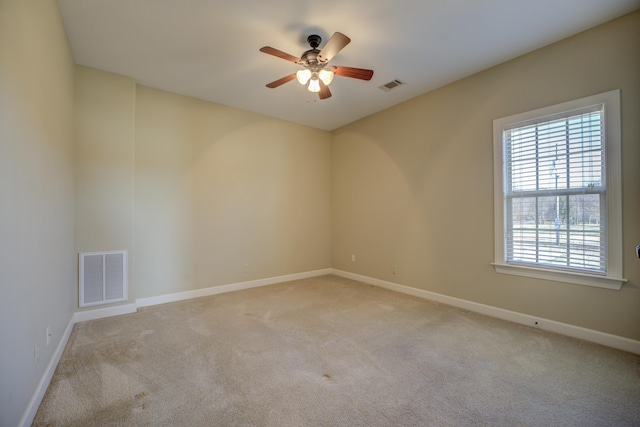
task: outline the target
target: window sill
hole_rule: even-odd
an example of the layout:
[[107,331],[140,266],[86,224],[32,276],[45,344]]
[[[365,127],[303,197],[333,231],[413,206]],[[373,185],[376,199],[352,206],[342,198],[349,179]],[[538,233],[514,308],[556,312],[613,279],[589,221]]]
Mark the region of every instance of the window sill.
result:
[[617,290],[621,289],[623,283],[627,281],[626,279],[603,276],[584,274],[580,273],[551,270],[516,265],[492,263],[496,272],[501,273],[540,279],[562,282],[595,287]]

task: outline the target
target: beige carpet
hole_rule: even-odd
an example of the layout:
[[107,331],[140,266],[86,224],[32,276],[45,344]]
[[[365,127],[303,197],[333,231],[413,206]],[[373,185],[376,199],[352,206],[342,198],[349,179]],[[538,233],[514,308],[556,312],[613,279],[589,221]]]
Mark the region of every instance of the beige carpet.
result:
[[77,324],[34,421],[35,426],[538,426],[640,426],[640,356],[626,353],[472,313],[333,276],[326,276],[142,309],[138,313]]

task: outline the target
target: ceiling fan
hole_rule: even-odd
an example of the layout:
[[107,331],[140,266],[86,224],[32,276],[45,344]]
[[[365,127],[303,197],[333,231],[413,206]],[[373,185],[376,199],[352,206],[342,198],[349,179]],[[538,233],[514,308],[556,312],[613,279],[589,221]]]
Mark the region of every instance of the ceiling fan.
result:
[[305,68],[265,85],[269,88],[275,88],[296,78],[300,84],[305,85],[310,92],[318,93],[320,99],[325,99],[332,96],[328,86],[336,75],[370,81],[373,75],[373,70],[340,66],[328,66],[329,61],[345,47],[352,40],[341,33],[335,32],[322,49],[318,49],[322,40],[319,35],[311,35],[306,39],[312,48],[304,52],[300,58],[291,55],[269,46],[262,47],[259,51],[290,61]]

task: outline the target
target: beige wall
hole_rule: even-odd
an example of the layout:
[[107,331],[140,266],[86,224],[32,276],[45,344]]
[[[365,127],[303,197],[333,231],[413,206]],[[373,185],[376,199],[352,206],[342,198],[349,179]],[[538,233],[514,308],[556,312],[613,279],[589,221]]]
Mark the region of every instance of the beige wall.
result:
[[[135,81],[130,78],[86,67],[76,66],[75,89],[75,153],[76,163],[75,180],[76,184],[75,211],[75,247],[77,253],[84,252],[123,250],[129,251],[129,263],[133,258],[133,181],[135,102]],[[129,268],[129,283],[133,274]]]
[[76,90],[76,252],[125,249],[129,251],[129,300],[326,268],[330,266],[330,133],[194,99],[136,85],[133,79],[77,65]]
[[[129,249],[132,299],[333,267],[413,287],[640,340],[640,261],[634,258],[633,249],[640,241],[640,167],[640,54],[640,11],[460,81],[330,133],[136,85],[132,79],[75,65],[54,0],[0,0],[0,201],[0,411],[0,425],[17,425],[77,305],[77,251]],[[617,88],[622,90],[624,275],[629,281],[620,292],[497,274],[493,270],[493,200],[492,119]],[[33,345],[40,343],[40,363],[35,365]],[[52,325],[52,345],[46,346],[45,329]],[[391,264],[397,264],[397,275],[391,274]]]
[[[476,302],[640,340],[640,260],[635,259],[634,248],[640,241],[640,143],[640,13],[639,11],[470,77],[334,131],[332,145],[332,267],[343,270]],[[622,108],[624,276],[630,281],[618,291],[497,274],[491,265],[494,253],[493,202],[492,123],[494,119],[610,90],[621,88]],[[397,275],[391,273],[391,264],[397,264]],[[351,254],[356,254],[356,263],[351,262]]]
[[[0,0],[0,426],[14,426],[18,424],[72,316],[76,300],[74,238],[73,86],[74,64],[55,0]],[[47,347],[45,331],[50,324],[53,333],[51,344]],[[34,345],[37,341],[40,345],[40,362],[35,364]]]
[[330,268],[330,133],[194,99],[144,87],[138,87],[136,97],[135,162],[135,296],[141,298],[320,269]]

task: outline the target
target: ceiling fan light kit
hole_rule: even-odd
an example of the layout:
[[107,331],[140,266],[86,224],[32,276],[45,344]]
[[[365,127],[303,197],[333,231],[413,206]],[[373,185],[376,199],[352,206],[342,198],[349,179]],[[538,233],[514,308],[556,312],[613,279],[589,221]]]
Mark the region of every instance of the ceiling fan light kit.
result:
[[313,77],[309,82],[308,87],[307,87],[310,92],[316,93],[320,91],[320,83],[318,79],[317,78],[313,79]]
[[347,45],[351,40],[342,33],[335,32],[321,51],[318,48],[322,40],[319,35],[310,35],[307,39],[311,47],[299,58],[268,46],[262,47],[260,51],[289,61],[304,67],[294,73],[265,85],[269,88],[275,88],[296,78],[299,83],[306,86],[308,91],[319,94],[320,100],[332,97],[328,85],[332,82],[335,75],[370,81],[374,71],[365,69],[337,66],[328,66],[329,61]]
[[[322,69],[318,72],[313,72],[306,68],[300,70],[296,73],[296,77],[299,83],[303,85],[308,85],[308,90],[311,92],[319,92],[319,83],[316,82],[319,78],[325,85],[329,85],[332,81],[335,73],[330,70]],[[312,88],[318,88],[318,90],[312,90]]]
[[335,73],[331,70],[321,69],[318,74],[319,78],[323,81],[325,85],[329,85],[333,80]]
[[303,85],[306,85],[311,78],[312,74],[311,70],[306,69],[302,69],[298,71],[297,70],[296,76],[299,83]]

